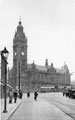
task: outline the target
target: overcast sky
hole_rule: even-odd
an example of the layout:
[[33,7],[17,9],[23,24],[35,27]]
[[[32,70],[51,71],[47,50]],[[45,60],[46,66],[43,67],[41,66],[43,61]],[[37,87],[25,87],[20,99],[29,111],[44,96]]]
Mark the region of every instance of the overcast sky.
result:
[[[17,25],[18,25],[19,19],[21,15],[22,26],[23,24],[25,35],[27,36],[28,42],[28,63],[32,63],[34,59],[35,63],[36,64],[41,65],[45,65],[45,60],[47,57],[50,66],[51,62],[53,62],[54,66],[54,67],[59,68],[64,65],[64,61],[68,65],[70,72],[75,72],[75,0],[0,0],[0,50],[3,50],[5,45],[9,51],[9,59],[8,57],[9,66],[11,69],[13,62],[12,63],[13,55],[13,50],[12,48],[13,44],[13,40]],[[73,74],[72,78],[75,79],[75,75]]]

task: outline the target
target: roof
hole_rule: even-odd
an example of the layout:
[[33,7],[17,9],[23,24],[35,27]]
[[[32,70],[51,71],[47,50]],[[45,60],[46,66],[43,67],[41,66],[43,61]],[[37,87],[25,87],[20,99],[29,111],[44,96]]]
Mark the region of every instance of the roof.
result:
[[63,69],[59,68],[55,68],[57,73],[64,73],[67,72]]
[[[36,65],[36,69],[40,71],[45,71],[46,73],[47,69],[45,66],[40,65]],[[65,73],[66,72],[65,69],[59,68],[55,68],[56,72],[59,73]],[[28,69],[31,69],[32,67],[32,65],[30,64],[28,64]],[[47,67],[50,68],[50,66]]]
[[47,68],[44,66],[36,65],[36,68],[41,71],[47,71]]
[[[36,64],[36,69],[42,71],[47,71],[47,68],[45,66],[37,65]],[[28,69],[31,69],[32,68],[31,64],[28,64]]]

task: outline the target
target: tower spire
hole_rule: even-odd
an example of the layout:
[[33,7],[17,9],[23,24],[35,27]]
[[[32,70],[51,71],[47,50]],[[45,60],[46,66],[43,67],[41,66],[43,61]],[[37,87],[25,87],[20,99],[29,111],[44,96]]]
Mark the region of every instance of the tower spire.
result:
[[45,63],[45,67],[48,67],[48,59],[46,57]]
[[19,21],[19,25],[21,25],[21,17],[20,15]]

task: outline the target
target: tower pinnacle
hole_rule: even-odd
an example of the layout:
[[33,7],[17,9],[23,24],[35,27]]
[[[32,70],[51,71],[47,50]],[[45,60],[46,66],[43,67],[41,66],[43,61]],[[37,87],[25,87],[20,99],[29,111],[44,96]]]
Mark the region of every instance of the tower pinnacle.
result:
[[19,25],[21,25],[21,17],[20,15],[19,21]]
[[46,59],[45,62],[45,67],[48,67],[48,59]]

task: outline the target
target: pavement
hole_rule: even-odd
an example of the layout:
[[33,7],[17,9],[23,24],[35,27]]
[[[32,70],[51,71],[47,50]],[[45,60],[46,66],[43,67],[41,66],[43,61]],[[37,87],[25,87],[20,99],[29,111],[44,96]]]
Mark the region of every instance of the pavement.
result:
[[7,98],[7,105],[6,103],[7,106],[6,107],[7,113],[3,113],[4,107],[4,99],[0,99],[0,107],[1,105],[0,110],[0,120],[8,120],[8,119],[16,110],[20,105],[22,100],[23,99],[20,99],[18,98],[16,103],[15,104],[13,99],[11,104],[9,104],[9,98]]

